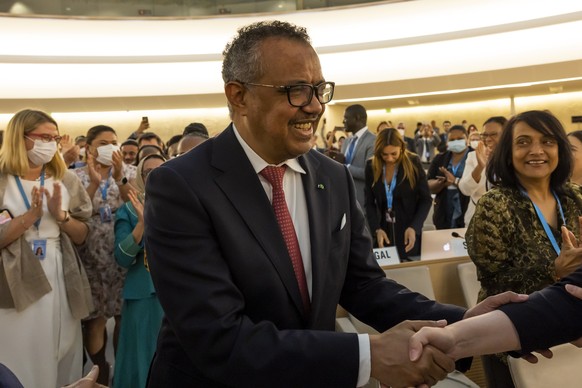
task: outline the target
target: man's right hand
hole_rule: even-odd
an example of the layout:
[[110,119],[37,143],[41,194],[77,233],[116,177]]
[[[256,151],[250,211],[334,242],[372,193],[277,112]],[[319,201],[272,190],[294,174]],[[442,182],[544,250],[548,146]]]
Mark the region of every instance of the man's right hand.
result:
[[454,360],[430,345],[425,347],[420,358],[412,363],[409,357],[409,338],[423,327],[442,327],[446,326],[446,321],[404,321],[382,334],[370,336],[371,356],[371,375],[383,384],[394,388],[415,386],[431,386],[443,379],[455,368]]

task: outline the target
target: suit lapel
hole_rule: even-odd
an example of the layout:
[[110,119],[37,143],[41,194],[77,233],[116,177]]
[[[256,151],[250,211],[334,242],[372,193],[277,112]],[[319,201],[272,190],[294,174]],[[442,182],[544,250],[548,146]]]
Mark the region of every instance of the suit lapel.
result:
[[368,137],[373,135],[371,134],[369,130],[366,130],[357,143],[354,152],[354,156],[352,160],[356,159],[356,155],[363,160],[365,157],[365,151],[367,147]]
[[300,313],[304,314],[302,301],[290,258],[271,204],[251,164],[234,134],[231,126],[215,139],[211,165],[223,172],[215,177],[216,182],[250,230],[279,274],[282,282]]
[[298,158],[300,163],[306,172],[302,177],[308,212],[311,247],[312,277],[312,296],[311,321],[316,320],[320,305],[325,299],[325,291],[324,276],[327,272],[329,245],[331,232],[330,227],[330,216],[329,212],[330,202],[330,191],[331,187],[329,178],[320,172],[319,165],[319,161],[310,152]]

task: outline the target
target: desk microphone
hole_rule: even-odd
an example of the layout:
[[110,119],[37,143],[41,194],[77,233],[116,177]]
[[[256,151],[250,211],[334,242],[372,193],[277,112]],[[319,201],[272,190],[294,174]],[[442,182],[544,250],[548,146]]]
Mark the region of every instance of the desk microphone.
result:
[[464,239],[466,239],[458,233],[454,231],[451,233],[452,237]]

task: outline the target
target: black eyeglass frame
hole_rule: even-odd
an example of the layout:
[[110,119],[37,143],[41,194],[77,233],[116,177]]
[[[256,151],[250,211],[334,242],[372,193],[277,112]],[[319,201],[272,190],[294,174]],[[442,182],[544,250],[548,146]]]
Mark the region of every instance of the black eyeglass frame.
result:
[[[272,88],[280,90],[280,91],[285,90],[287,97],[288,101],[291,106],[300,108],[306,106],[310,104],[312,100],[315,94],[320,104],[324,105],[330,102],[333,98],[335,87],[335,82],[327,81],[322,82],[316,85],[305,83],[301,83],[290,85],[274,85],[258,83],[247,82],[239,81],[242,85],[247,85]],[[305,103],[301,105],[295,104],[291,101],[291,96],[290,91],[298,87],[310,87],[310,94]],[[327,85],[331,85],[330,99],[326,101],[322,101],[321,96],[319,93],[320,89],[322,91],[326,89]]]
[[499,134],[499,132],[495,132],[493,133],[480,133],[479,135],[480,139],[484,141],[485,140],[488,138],[492,138],[498,136]]

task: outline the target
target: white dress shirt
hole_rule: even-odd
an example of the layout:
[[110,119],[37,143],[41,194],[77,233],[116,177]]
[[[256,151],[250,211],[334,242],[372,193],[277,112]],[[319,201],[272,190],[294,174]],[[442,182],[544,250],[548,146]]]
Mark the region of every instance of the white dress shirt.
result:
[[[307,206],[301,175],[307,172],[302,168],[297,159],[290,159],[276,166],[288,165],[283,178],[283,189],[285,194],[285,198],[293,223],[297,236],[303,262],[308,290],[311,299],[313,281],[310,236],[310,229]],[[261,183],[270,201],[272,201],[272,185],[259,173],[266,167],[270,165],[259,156],[241,137],[233,122],[233,127],[235,135],[258,176]],[[369,336],[366,334],[358,334],[359,348],[359,355],[360,359],[357,386],[363,386],[369,381],[371,373],[371,356]],[[360,136],[367,130],[367,126],[357,132],[356,136]]]

